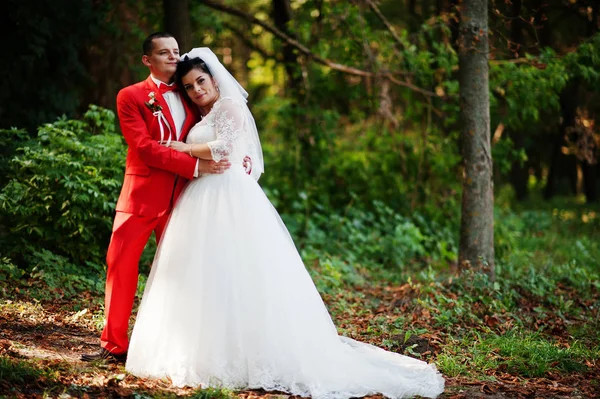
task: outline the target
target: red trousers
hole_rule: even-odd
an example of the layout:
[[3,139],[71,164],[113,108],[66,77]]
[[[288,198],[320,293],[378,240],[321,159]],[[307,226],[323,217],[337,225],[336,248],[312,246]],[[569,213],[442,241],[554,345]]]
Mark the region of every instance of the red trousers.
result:
[[117,211],[114,221],[112,234],[107,254],[107,273],[105,295],[105,311],[106,323],[101,336],[101,346],[113,353],[118,354],[126,352],[129,344],[128,335],[129,321],[137,288],[139,259],[153,230],[157,241],[159,242],[168,219],[169,213],[159,217],[145,217]]

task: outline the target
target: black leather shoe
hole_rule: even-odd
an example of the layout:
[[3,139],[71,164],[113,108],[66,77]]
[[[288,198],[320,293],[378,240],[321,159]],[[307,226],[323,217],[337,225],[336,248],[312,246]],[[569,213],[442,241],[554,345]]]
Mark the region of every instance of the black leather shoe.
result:
[[88,362],[101,361],[109,363],[125,363],[127,358],[127,352],[120,354],[115,354],[110,352],[104,348],[101,348],[100,351],[94,353],[88,354],[81,354],[81,360]]

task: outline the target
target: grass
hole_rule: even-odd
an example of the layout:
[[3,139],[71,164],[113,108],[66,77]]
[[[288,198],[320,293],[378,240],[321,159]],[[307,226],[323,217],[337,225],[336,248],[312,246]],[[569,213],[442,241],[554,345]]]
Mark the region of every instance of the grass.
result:
[[[231,399],[235,398],[235,394],[230,390],[225,389],[221,388],[208,388],[204,389],[199,389],[195,391],[191,394],[184,397],[190,399]],[[150,393],[132,392],[130,397],[134,399],[174,399],[182,396],[172,393],[155,393],[157,392]]]
[[0,381],[8,386],[16,387],[27,384],[34,384],[43,386],[47,386],[56,383],[56,374],[54,371],[47,369],[39,369],[33,362],[22,360],[17,360],[4,356],[0,356]]
[[234,393],[230,390],[221,388],[208,388],[204,389],[201,389],[194,393],[190,398],[193,399],[230,399],[235,397]]
[[480,345],[480,351],[497,354],[498,368],[504,369],[508,372],[526,377],[542,377],[552,370],[566,373],[587,371],[586,360],[598,360],[600,352],[596,349],[587,347],[576,341],[562,345],[547,338],[535,333],[514,332],[503,336],[496,336],[483,340]]
[[477,334],[458,340],[453,340],[446,346],[438,357],[437,364],[446,376],[468,376],[480,378],[496,370],[527,378],[547,376],[549,372],[570,373],[578,373],[588,371],[590,367],[586,364],[600,360],[600,349],[587,346],[576,340],[564,343],[556,342],[538,333],[525,331],[521,329],[515,329],[506,334],[500,335],[494,333],[482,334]]

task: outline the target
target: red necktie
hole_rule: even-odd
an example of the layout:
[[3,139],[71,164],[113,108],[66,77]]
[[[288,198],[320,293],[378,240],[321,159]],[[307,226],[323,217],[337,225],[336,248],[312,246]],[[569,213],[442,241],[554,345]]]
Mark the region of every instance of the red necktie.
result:
[[174,91],[175,93],[178,89],[177,86],[175,84],[169,85],[162,83],[159,87],[159,92],[163,95],[168,92]]

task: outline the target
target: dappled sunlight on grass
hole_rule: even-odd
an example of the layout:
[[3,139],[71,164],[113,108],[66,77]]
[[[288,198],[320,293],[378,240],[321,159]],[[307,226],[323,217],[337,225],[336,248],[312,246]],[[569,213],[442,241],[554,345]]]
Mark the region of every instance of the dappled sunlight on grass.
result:
[[497,371],[519,375],[523,377],[542,377],[553,371],[569,373],[586,371],[600,359],[600,349],[592,347],[587,347],[577,340],[572,340],[568,342],[555,342],[535,332],[526,332],[515,329],[503,335],[485,334],[479,333],[464,337],[460,340],[453,340],[446,346],[438,357],[438,363],[442,371],[451,376],[464,375],[477,376]]

